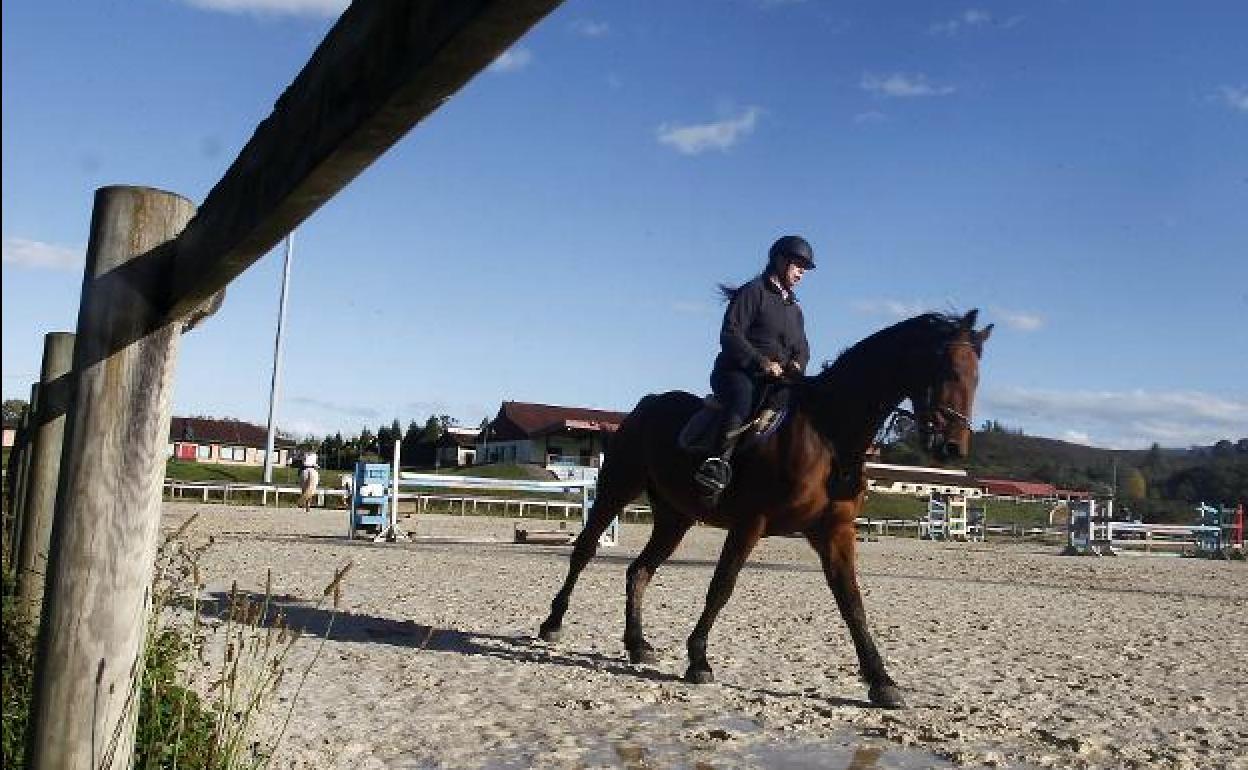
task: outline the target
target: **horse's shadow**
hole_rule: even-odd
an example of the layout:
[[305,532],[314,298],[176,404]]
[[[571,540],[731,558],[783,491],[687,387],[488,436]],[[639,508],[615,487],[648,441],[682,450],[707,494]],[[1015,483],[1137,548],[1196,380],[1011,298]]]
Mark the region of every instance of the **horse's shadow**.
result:
[[[306,635],[347,643],[384,644],[417,650],[490,657],[514,663],[540,663],[565,666],[657,681],[683,681],[681,677],[645,666],[627,664],[623,659],[594,652],[579,652],[561,649],[527,636],[504,635],[431,626],[408,621],[343,611],[309,603],[292,596],[270,596],[267,622],[272,623],[280,611],[286,625]],[[200,598],[199,613],[208,620],[222,620],[230,603],[246,600],[261,606],[266,598],[261,594],[241,592],[233,594],[218,592]]]
[[[512,663],[532,663],[562,666],[660,682],[685,682],[682,676],[658,670],[650,665],[631,665],[621,657],[562,649],[528,636],[495,634],[424,625],[409,621],[337,610],[288,595],[270,596],[266,623],[272,623],[280,610],[286,625],[308,636],[327,638],[332,641],[348,643],[383,644],[423,651],[490,657]],[[216,592],[201,598],[198,605],[200,614],[207,620],[222,620],[231,601],[263,605],[265,598],[262,594],[241,591],[235,594]],[[722,682],[721,687],[745,693],[783,699],[809,699],[809,692],[754,687]],[[867,700],[825,694],[819,698],[825,705],[873,709],[873,705]]]

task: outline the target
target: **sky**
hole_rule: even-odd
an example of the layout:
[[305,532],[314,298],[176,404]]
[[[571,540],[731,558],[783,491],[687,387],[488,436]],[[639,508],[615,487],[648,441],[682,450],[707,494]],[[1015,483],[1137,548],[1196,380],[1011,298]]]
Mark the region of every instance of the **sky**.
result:
[[[644,393],[676,389],[706,392],[723,310],[714,287],[756,276],[775,237],[795,232],[812,242],[818,267],[798,286],[815,363],[826,360],[870,333],[919,312],[979,310],[996,329],[985,349],[974,421],[997,420],[1027,433],[1114,448],[1183,447],[1248,436],[1248,8],[1243,0],[1034,0],[1007,2],[822,2],[818,0],[568,0],[298,228],[295,234],[277,425],[295,435],[321,435],[446,414],[474,426],[508,399],[628,411]],[[39,369],[43,333],[75,329],[94,189],[113,184],[151,185],[202,202],[346,5],[342,0],[15,0],[2,4],[3,398],[26,398]],[[284,249],[280,245],[231,284],[222,312],[183,337],[173,412],[266,422]]]

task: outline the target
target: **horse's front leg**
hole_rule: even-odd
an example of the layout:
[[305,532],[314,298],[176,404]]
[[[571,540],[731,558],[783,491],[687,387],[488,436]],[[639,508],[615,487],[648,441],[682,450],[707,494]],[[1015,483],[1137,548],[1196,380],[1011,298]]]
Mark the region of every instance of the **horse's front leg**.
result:
[[855,559],[856,535],[854,525],[855,510],[835,512],[819,525],[805,534],[819,556],[826,580],[834,595],[855,647],[860,666],[861,674],[869,686],[869,699],[875,705],[886,708],[903,708],[905,703],[900,690],[889,675],[868,628],[861,596],[856,578]]
[[715,619],[732,594],[738,574],[765,529],[765,519],[760,515],[738,523],[729,530],[707,594],[705,607],[694,630],[687,641],[689,664],[685,679],[696,684],[713,683],[713,673],[706,656],[707,640]]
[[629,567],[627,573],[625,625],[624,641],[631,663],[655,663],[657,658],[654,648],[646,640],[643,632],[642,607],[645,590],[656,571],[671,555],[691,526],[691,522],[683,518],[652,491],[650,500],[654,516],[654,526],[649,541]]

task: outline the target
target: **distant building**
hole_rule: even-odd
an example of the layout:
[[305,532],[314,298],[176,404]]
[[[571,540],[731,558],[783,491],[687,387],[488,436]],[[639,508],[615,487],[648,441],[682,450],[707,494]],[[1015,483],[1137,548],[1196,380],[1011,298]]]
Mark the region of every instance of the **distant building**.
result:
[[6,418],[3,423],[3,448],[12,448],[16,441],[16,436],[19,425],[19,421],[14,419],[12,420]]
[[[191,417],[172,417],[170,425],[168,455],[176,459],[194,462],[242,465],[263,465],[267,436],[267,428],[240,421]],[[275,438],[274,466],[287,466],[293,457],[294,443],[285,439]]]
[[868,491],[890,494],[900,494],[925,497],[933,493],[961,495],[968,498],[979,497],[985,493],[982,483],[972,477],[964,470],[867,462],[865,466],[868,482]]
[[1061,489],[1050,483],[1002,479],[992,479],[982,478],[978,480],[984,485],[985,493],[992,496],[1039,500],[1085,500],[1091,497],[1089,492],[1081,490]]
[[446,428],[435,444],[435,467],[457,467],[470,466],[475,463],[477,451],[476,444],[481,432],[479,428],[465,428],[452,426]]
[[498,462],[539,464],[557,470],[557,466],[597,467],[610,435],[616,431],[625,417],[624,413],[587,408],[504,401],[495,417],[479,437],[476,446],[477,462],[493,463]]

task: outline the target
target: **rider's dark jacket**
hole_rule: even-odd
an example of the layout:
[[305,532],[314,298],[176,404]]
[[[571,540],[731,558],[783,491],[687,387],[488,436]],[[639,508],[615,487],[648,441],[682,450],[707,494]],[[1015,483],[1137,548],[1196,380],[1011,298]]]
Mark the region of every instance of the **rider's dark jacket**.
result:
[[791,364],[804,373],[809,359],[809,346],[805,332],[803,315],[795,296],[790,291],[789,298],[764,274],[737,289],[726,310],[720,337],[722,349],[715,361],[715,370],[736,369],[745,371],[753,376],[761,374],[769,360],[776,361],[786,368]]

